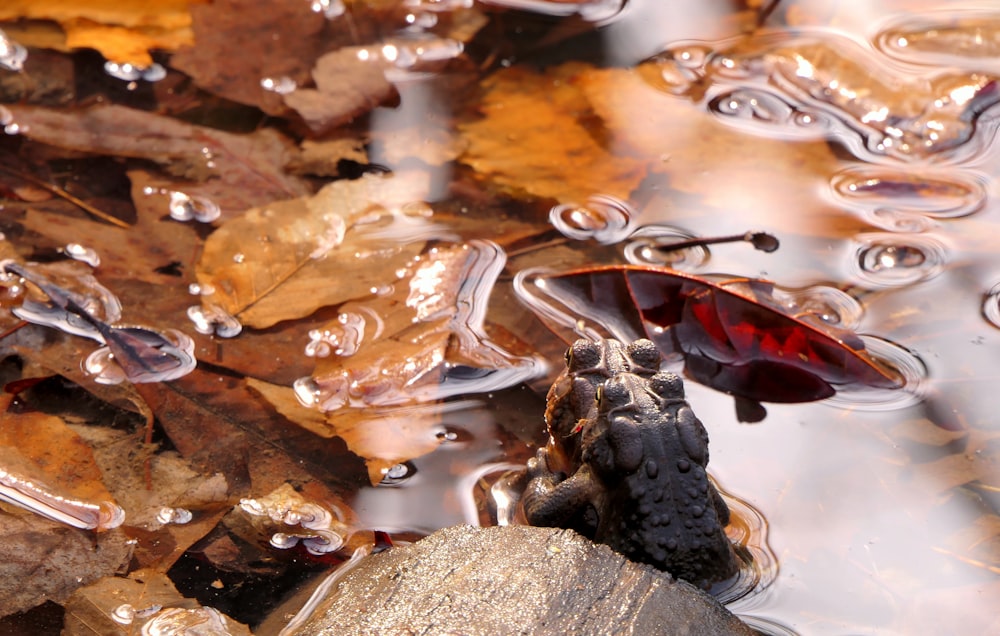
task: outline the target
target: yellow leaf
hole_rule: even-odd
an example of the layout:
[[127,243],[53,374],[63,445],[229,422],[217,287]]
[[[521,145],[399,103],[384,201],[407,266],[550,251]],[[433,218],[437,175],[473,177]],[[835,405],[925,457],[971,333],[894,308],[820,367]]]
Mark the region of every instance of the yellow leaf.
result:
[[66,44],[71,48],[94,48],[109,60],[123,63],[127,62],[143,67],[153,63],[148,50],[157,49],[172,51],[194,42],[189,6],[203,0],[90,0],[78,2],[66,2],[62,0],[5,0],[0,6],[0,21],[11,21],[23,19],[51,20],[59,23],[66,33]]

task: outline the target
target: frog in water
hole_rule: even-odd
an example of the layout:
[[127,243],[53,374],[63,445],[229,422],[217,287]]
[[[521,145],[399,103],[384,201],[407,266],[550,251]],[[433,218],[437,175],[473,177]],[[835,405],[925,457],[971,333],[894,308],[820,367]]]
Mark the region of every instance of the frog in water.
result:
[[614,340],[593,341],[579,340],[567,352],[567,369],[554,384],[548,395],[546,419],[550,436],[549,444],[527,463],[527,486],[520,502],[527,521],[533,525],[569,527],[598,542],[604,543],[635,561],[646,562],[703,588],[728,578],[738,570],[738,560],[723,528],[729,523],[729,509],[707,476],[708,434],[684,398],[683,382],[675,373],[659,371],[660,357],[653,342],[640,339],[626,346]]

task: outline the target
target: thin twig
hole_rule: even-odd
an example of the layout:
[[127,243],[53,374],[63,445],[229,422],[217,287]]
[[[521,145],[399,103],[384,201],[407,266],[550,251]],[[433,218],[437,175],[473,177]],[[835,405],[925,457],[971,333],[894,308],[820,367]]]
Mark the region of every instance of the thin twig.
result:
[[91,215],[104,221],[128,230],[131,226],[123,221],[97,208],[74,196],[59,187],[39,179],[31,175],[0,164],[0,171],[6,172],[17,177],[30,182],[48,191],[55,195],[72,203]]

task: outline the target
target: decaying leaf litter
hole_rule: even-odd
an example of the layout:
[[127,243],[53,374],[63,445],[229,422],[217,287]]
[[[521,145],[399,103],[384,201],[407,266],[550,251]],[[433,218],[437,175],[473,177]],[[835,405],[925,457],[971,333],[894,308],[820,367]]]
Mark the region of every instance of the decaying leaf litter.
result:
[[[476,394],[544,378],[543,360],[559,361],[562,348],[524,308],[495,299],[511,299],[510,280],[519,267],[537,263],[564,269],[588,264],[596,255],[561,245],[547,218],[553,204],[578,204],[595,195],[656,200],[643,185],[665,183],[670,192],[721,210],[732,204],[702,181],[714,157],[709,145],[746,143],[746,139],[693,117],[690,104],[649,88],[656,63],[629,69],[600,69],[580,61],[541,69],[493,67],[498,51],[483,51],[483,35],[525,18],[477,6],[432,12],[434,21],[412,29],[410,6],[391,2],[349,2],[338,15],[280,2],[228,2],[163,3],[138,17],[126,7],[68,14],[34,3],[11,3],[0,12],[8,37],[31,47],[21,69],[0,70],[0,119],[13,133],[1,140],[2,170],[4,257],[24,266],[66,259],[74,244],[92,248],[101,259],[92,274],[122,302],[122,324],[185,331],[200,366],[170,383],[98,384],[79,367],[97,345],[55,328],[21,322],[10,310],[1,313],[8,398],[4,415],[6,466],[50,465],[41,452],[74,458],[73,480],[51,474],[38,478],[54,491],[85,502],[114,502],[126,512],[124,525],[96,535],[101,559],[89,559],[86,534],[0,504],[11,517],[6,543],[16,547],[40,532],[66,556],[36,557],[74,576],[37,589],[20,589],[7,607],[20,612],[49,599],[65,607],[66,621],[115,623],[109,599],[128,594],[136,622],[155,604],[195,610],[200,591],[172,592],[165,576],[196,555],[222,570],[257,577],[254,560],[274,560],[274,533],[294,528],[297,558],[314,560],[298,578],[330,561],[305,550],[329,538],[271,507],[271,524],[253,523],[247,509],[290,484],[313,503],[343,518],[347,548],[370,541],[370,528],[358,525],[348,502],[357,490],[379,482],[393,466],[433,451],[451,438],[434,406],[451,395],[457,408],[478,408]],[[993,490],[995,437],[987,430],[940,439],[937,427],[906,429],[923,451],[965,443],[975,462],[932,450],[942,506],[966,487]],[[399,118],[388,127],[366,129],[367,117],[407,110],[418,79],[430,75],[455,98],[456,126],[443,117]],[[836,163],[829,145],[817,140],[798,144],[791,160],[779,142],[759,140],[753,147],[794,172],[824,174]],[[996,515],[985,514],[940,553],[994,568]],[[810,211],[785,228],[793,232],[852,231],[851,222]],[[73,64],[36,65],[36,59],[101,61],[71,49],[100,50],[110,76],[76,77]],[[669,138],[701,127],[707,149],[678,162]],[[110,168],[100,181],[80,183],[63,169],[99,158]],[[21,419],[53,441],[36,452],[12,427]],[[745,32],[757,19],[749,9],[720,27],[728,36]],[[515,436],[529,433],[508,432],[496,459],[526,455]],[[681,205],[652,208],[648,221],[684,219]],[[5,311],[23,302],[24,285],[5,281]],[[77,206],[74,198],[112,211],[112,223]],[[266,57],[244,53],[264,39],[273,43]],[[282,562],[266,570],[275,579],[297,569]],[[546,256],[524,248],[556,238]],[[33,180],[57,186],[67,197],[32,186]],[[137,586],[135,592],[109,591],[113,581]],[[193,514],[187,524],[171,523],[182,510]],[[526,256],[504,264],[503,251]],[[899,478],[919,462],[906,460]]]

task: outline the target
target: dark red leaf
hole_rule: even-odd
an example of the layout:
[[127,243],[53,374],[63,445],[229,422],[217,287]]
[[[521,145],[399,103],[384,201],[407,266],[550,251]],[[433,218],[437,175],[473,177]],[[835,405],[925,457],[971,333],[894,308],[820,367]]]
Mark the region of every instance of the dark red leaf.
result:
[[904,386],[901,376],[869,355],[862,340],[853,332],[809,321],[808,316],[793,315],[773,296],[773,284],[765,280],[740,278],[713,280],[658,267],[625,265],[578,270],[556,275],[541,275],[539,289],[577,315],[591,319],[617,337],[632,338],[642,333],[654,341],[664,355],[683,354],[687,374],[701,383],[748,400],[779,402],[806,402],[825,398],[844,388],[896,389]]

